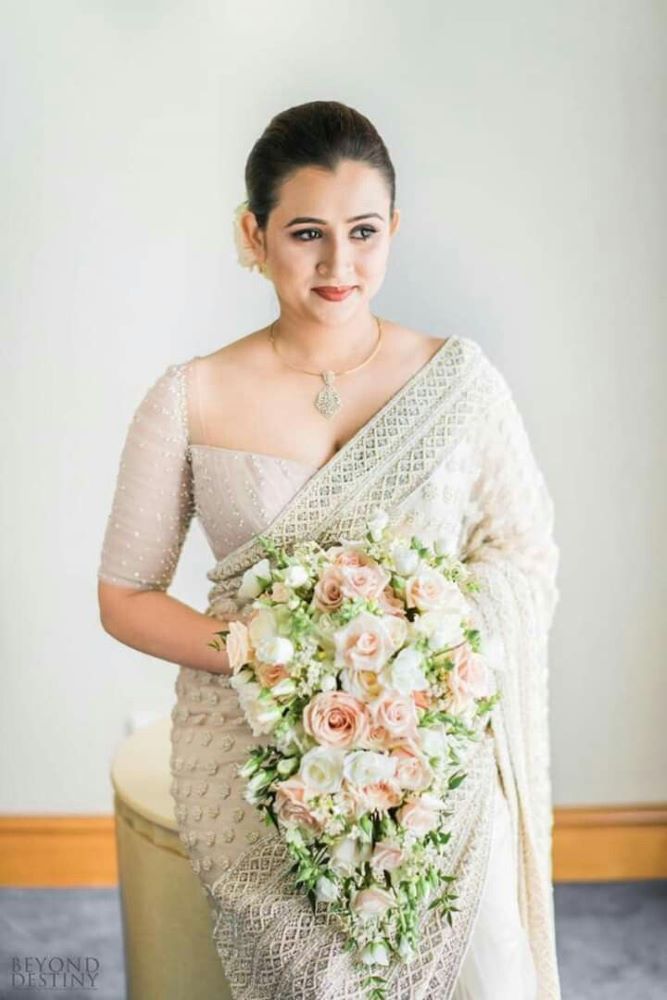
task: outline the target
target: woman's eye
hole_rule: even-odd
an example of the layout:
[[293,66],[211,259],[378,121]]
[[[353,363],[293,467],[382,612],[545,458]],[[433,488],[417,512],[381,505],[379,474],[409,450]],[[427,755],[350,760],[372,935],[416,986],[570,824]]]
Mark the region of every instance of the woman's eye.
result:
[[[314,234],[318,237],[321,236],[321,231],[317,229],[304,229],[295,232],[292,234],[294,238],[303,242],[310,242],[310,234]],[[377,231],[373,226],[362,226],[357,227],[353,232],[357,232],[362,231],[369,234],[361,237],[362,241],[365,241],[369,239],[371,235]],[[305,239],[301,237],[307,237]]]

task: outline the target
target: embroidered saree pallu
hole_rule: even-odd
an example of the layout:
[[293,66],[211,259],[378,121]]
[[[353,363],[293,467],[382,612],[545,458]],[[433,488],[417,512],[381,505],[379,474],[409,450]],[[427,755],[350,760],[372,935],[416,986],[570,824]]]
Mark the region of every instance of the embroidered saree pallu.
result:
[[[212,584],[206,613],[214,619],[243,615],[235,596],[244,573],[264,556],[260,535],[285,548],[310,538],[325,547],[362,536],[373,510],[386,510],[395,530],[410,532],[428,543],[436,539],[469,568],[480,589],[469,595],[471,619],[477,627],[501,697],[479,744],[465,761],[466,778],[448,800],[450,838],[443,864],[456,877],[457,907],[451,924],[435,909],[423,914],[419,951],[410,963],[391,963],[386,973],[391,998],[453,998],[484,890],[493,828],[496,781],[500,780],[508,802],[517,871],[518,904],[538,978],[537,1000],[558,1000],[560,992],[556,957],[551,876],[551,793],[549,777],[547,639],[559,595],[555,584],[559,552],[553,540],[553,506],[507,382],[473,340],[453,336],[327,464],[301,479],[283,506],[266,524],[220,558],[208,575]],[[324,902],[314,907],[294,884],[291,858],[281,837],[242,796],[243,782],[237,772],[252,747],[272,742],[270,737],[252,736],[228,677],[182,667],[178,674],[172,730],[172,788],[181,837],[213,907],[215,943],[235,997],[239,1000],[360,1000],[362,974],[343,947],[344,939]],[[177,392],[182,405],[185,391],[184,366],[175,366]],[[205,482],[200,456],[191,471]]]

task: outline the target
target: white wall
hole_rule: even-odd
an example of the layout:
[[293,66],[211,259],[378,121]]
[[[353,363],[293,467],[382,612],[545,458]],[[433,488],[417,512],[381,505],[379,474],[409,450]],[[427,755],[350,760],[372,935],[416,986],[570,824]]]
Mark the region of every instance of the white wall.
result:
[[[2,582],[3,694],[0,711],[1,811],[110,811],[109,761],[132,711],[170,711],[177,668],[114,643],[98,624],[95,574],[119,453],[133,407],[163,366],[210,350],[265,323],[275,315],[271,285],[235,264],[230,215],[243,196],[244,159],[272,113],[315,98],[343,100],[368,114],[383,134],[396,164],[402,223],[387,279],[373,306],[383,315],[440,336],[452,331],[478,339],[510,380],[556,503],[562,596],[551,641],[551,716],[555,804],[651,802],[665,800],[665,618],[659,584],[664,564],[664,468],[657,449],[664,429],[666,197],[666,7],[643,0],[566,0],[562,2],[344,2],[180,3],[155,0],[16,0],[2,3],[2,154],[0,162],[3,346],[0,390],[5,403]],[[203,610],[212,560],[196,523],[184,551],[172,593]]]

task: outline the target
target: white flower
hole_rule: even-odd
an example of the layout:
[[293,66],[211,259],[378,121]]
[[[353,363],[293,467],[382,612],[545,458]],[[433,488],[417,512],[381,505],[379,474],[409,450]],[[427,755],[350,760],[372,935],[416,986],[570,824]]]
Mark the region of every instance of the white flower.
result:
[[295,681],[290,677],[285,677],[271,687],[271,693],[274,698],[287,696],[295,693],[296,689]]
[[316,900],[330,903],[338,898],[339,892],[337,885],[331,880],[325,876],[321,876],[318,880],[315,887]]
[[322,677],[320,685],[322,691],[326,692],[335,690],[337,686],[336,680],[334,676],[330,674],[328,674]]
[[333,847],[330,852],[330,866],[337,875],[350,875],[363,863],[371,859],[373,848],[372,843],[362,842],[349,835],[340,839]]
[[256,650],[257,656],[260,661],[272,665],[288,663],[293,657],[295,650],[293,643],[288,638],[280,636],[271,636],[261,640],[257,645]]
[[457,645],[464,641],[465,637],[462,626],[462,616],[467,610],[464,603],[460,603],[451,610],[447,609],[426,612],[416,617],[412,624],[414,632],[427,636],[430,649],[435,652],[439,650]]
[[400,576],[407,576],[416,572],[421,560],[418,552],[401,542],[397,542],[392,545],[390,550],[396,571]]
[[238,600],[247,600],[257,598],[262,591],[262,585],[257,577],[271,578],[271,572],[269,558],[264,558],[246,570],[243,574],[241,584],[237,593]]
[[248,680],[248,671],[242,671],[230,678],[230,686],[236,690],[240,705],[255,736],[271,733],[282,716],[282,709],[271,697],[266,698],[266,693],[258,683]]
[[317,746],[305,753],[301,762],[300,773],[304,783],[310,789],[319,793],[335,792],[339,790],[342,782],[345,751],[326,747]]
[[429,758],[435,757],[439,760],[446,758],[448,753],[448,739],[446,731],[443,725],[439,724],[418,729],[422,751]]
[[379,752],[367,750],[359,750],[346,754],[344,765],[344,776],[353,786],[362,787],[393,777],[396,769],[396,760]]
[[361,960],[364,964],[371,965],[375,964],[382,965],[388,965],[389,961],[389,955],[386,947],[384,943],[380,941],[375,941],[366,945],[361,954]]
[[380,541],[383,532],[389,521],[387,513],[380,508],[376,508],[372,516],[367,523],[368,528],[374,541]]
[[287,567],[284,576],[284,582],[288,587],[295,588],[302,586],[309,580],[309,575],[307,570],[301,564],[294,564]]
[[409,694],[413,691],[425,690],[430,685],[421,669],[423,658],[421,653],[412,647],[406,647],[382,670],[382,679],[386,686],[403,694]]
[[416,954],[415,950],[406,937],[401,937],[398,947],[398,951],[401,958],[404,962],[408,963],[413,960]]

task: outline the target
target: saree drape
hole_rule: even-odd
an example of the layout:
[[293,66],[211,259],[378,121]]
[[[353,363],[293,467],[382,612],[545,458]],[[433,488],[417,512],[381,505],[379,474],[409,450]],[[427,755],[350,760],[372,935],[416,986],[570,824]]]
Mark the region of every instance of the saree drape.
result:
[[[507,382],[477,343],[465,337],[450,337],[433,357],[326,465],[312,475],[262,533],[281,546],[309,537],[325,545],[362,536],[367,519],[378,506],[387,512],[394,527],[429,541],[439,538],[470,567],[481,589],[470,597],[470,608],[502,697],[492,713],[490,729],[467,765],[468,776],[454,794],[447,865],[458,876],[459,908],[452,927],[433,910],[423,922],[420,954],[407,966],[397,962],[387,972],[391,1000],[434,997],[450,1000],[471,935],[485,882],[493,820],[495,772],[499,770],[509,807],[518,868],[519,908],[537,971],[539,1000],[560,1000],[551,874],[552,819],[548,722],[548,637],[559,595],[556,584],[559,555],[553,536],[553,504]],[[360,978],[342,948],[343,940],[321,905],[314,915],[304,895],[292,888],[288,853],[274,830],[258,837],[210,887],[216,905],[215,940],[236,998],[266,1000],[278,996],[295,1000],[356,1000],[361,997]],[[256,535],[218,562],[208,575],[212,585],[207,612],[212,617],[235,610],[233,595],[244,571],[265,555]]]

